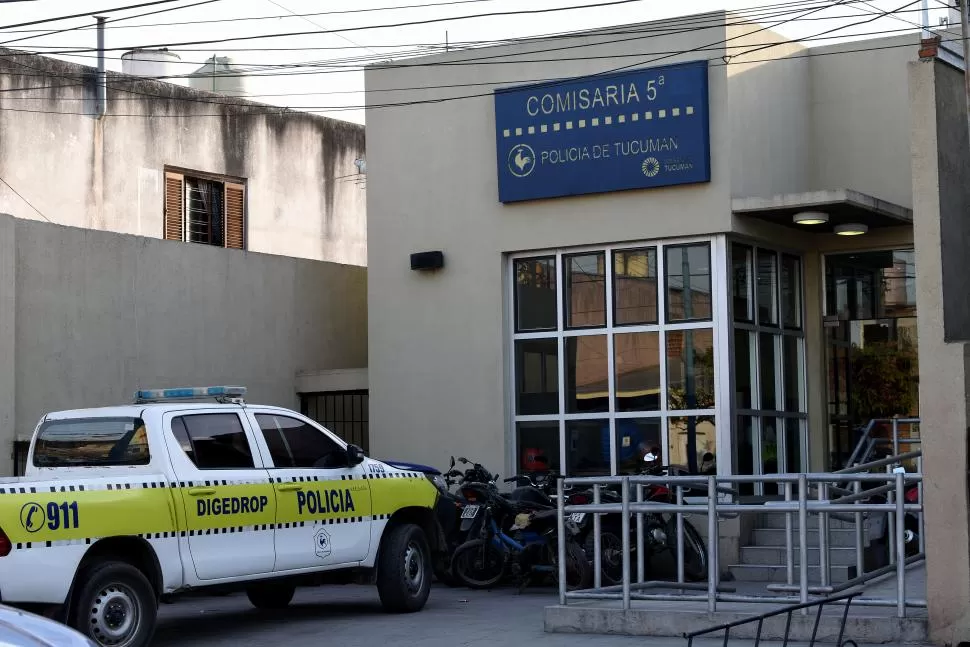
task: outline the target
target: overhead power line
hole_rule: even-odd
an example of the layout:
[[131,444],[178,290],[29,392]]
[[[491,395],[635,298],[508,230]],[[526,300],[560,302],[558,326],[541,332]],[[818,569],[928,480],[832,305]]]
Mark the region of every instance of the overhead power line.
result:
[[77,18],[88,18],[93,16],[110,12],[114,12],[143,7],[171,3],[179,0],[152,0],[152,1],[120,7],[116,7],[62,16],[41,19],[15,24],[0,26],[0,31],[18,27],[28,26]]
[[0,183],[4,184],[4,185],[33,210],[40,215],[43,219],[52,224],[54,223],[50,219],[21,194],[2,177],[0,177]]

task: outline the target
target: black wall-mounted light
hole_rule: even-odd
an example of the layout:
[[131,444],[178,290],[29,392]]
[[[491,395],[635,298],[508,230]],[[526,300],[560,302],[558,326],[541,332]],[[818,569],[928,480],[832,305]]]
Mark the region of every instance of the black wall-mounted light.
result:
[[444,256],[442,251],[428,251],[426,252],[414,253],[410,255],[411,269],[418,271],[431,271],[438,270],[444,267]]

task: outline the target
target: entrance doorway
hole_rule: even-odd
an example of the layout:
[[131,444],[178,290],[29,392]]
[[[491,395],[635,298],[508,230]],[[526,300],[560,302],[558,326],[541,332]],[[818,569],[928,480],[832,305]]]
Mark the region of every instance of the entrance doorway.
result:
[[918,355],[916,317],[915,254],[913,250],[894,250],[830,255],[825,258],[825,326],[828,368],[829,461],[831,470],[844,467],[863,429],[873,419],[918,416]]

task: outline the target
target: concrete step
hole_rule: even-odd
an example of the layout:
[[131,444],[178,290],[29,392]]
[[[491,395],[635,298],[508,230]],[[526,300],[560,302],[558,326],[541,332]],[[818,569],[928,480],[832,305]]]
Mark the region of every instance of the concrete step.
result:
[[[763,514],[759,515],[756,527],[764,529],[785,529],[785,514]],[[829,529],[854,529],[855,525],[854,521],[846,521],[829,517]],[[808,529],[817,529],[819,520],[818,515],[810,515],[808,521]],[[792,525],[796,530],[799,526],[797,515],[793,515]]]
[[[749,565],[784,566],[786,558],[786,548],[782,546],[750,546],[741,548],[741,564]],[[829,563],[835,566],[854,566],[856,562],[856,552],[854,548],[829,548]],[[808,548],[808,565],[815,566],[819,564],[821,552],[819,548]],[[800,554],[795,544],[793,552],[795,565],[800,563]]]
[[[752,543],[756,546],[786,546],[786,532],[782,529],[755,529],[752,534]],[[830,546],[834,548],[855,548],[855,530],[843,529],[831,529],[829,536]],[[808,546],[813,547],[819,547],[819,537],[817,531],[808,531]],[[798,545],[798,532],[792,534],[793,545]]]
[[[750,565],[743,564],[730,566],[729,569],[735,580],[745,582],[785,583],[787,579],[787,571],[785,566],[759,565]],[[839,584],[855,577],[856,567],[841,565],[830,567],[830,583]],[[821,575],[820,568],[816,566],[808,566],[808,578],[810,583],[815,584],[821,582]],[[796,582],[800,574],[796,567],[794,575]]]

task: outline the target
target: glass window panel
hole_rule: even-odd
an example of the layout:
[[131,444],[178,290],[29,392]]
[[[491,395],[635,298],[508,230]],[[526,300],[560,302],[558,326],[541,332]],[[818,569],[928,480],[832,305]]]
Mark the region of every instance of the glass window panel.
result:
[[659,332],[643,332],[641,333],[618,334],[614,336],[616,405],[615,411],[656,411],[660,409],[661,380]]
[[644,467],[643,457],[649,452],[653,452],[662,463],[664,459],[662,448],[662,422],[661,418],[627,419],[620,418],[615,421],[615,425],[617,438],[616,443],[618,474],[636,474]]
[[778,278],[777,255],[774,251],[758,250],[757,298],[758,308],[758,322],[762,325],[778,325],[778,309],[777,305],[778,293]]
[[565,340],[566,402],[566,413],[604,412],[609,410],[608,355],[606,335],[594,335],[590,336],[568,337]]
[[567,476],[585,475],[602,475],[611,473],[609,420],[575,420],[566,422],[566,435],[568,466]]
[[658,295],[656,259],[656,248],[618,251],[614,253],[614,325],[641,324],[658,323]]
[[[33,456],[33,464],[38,467],[83,467],[148,465],[151,461],[145,424],[140,418],[126,417],[106,418],[92,418],[64,419],[45,422],[38,433]],[[173,431],[178,439],[178,430],[173,422]],[[187,444],[179,438],[184,449]],[[191,454],[191,447],[186,453]]]
[[781,283],[783,314],[782,322],[785,327],[791,329],[800,329],[802,325],[801,263],[800,259],[792,256],[782,255]]
[[713,331],[709,329],[666,331],[666,342],[668,374],[667,378],[668,398],[668,408],[673,409],[706,409],[713,408],[715,404],[714,387],[714,364]]
[[796,418],[789,418],[785,420],[786,446],[786,463],[785,468],[788,473],[797,473],[803,471],[802,458],[802,428],[804,425],[804,421]]
[[753,321],[753,307],[751,295],[752,289],[752,276],[753,254],[753,248],[735,243],[732,247],[732,290],[734,311],[733,315],[735,321],[742,321],[749,322]]
[[554,339],[543,339],[517,340],[515,344],[516,404],[516,413],[522,415],[557,414],[559,409],[558,384],[558,341]]
[[715,420],[713,416],[669,418],[668,435],[668,464],[686,467],[690,473],[711,474],[716,474],[716,433]]
[[566,328],[606,326],[606,300],[605,253],[596,253],[564,257],[566,287]]
[[712,315],[710,247],[707,243],[697,245],[673,246],[665,248],[666,268],[667,321],[703,320],[710,319]]
[[752,409],[752,399],[752,347],[751,338],[753,333],[743,330],[734,330],[735,373],[735,388],[736,406],[741,409]]
[[[734,430],[734,466],[735,474],[742,475],[755,475],[755,435],[757,431],[755,424],[756,419],[750,416],[738,416],[736,426]],[[754,494],[754,485],[750,483],[737,484],[740,495],[749,496]]]
[[[778,448],[779,424],[783,424],[783,420],[764,416],[761,420],[761,433],[762,474],[779,474]],[[778,495],[779,491],[777,483],[766,483],[764,485],[764,495]]]
[[775,344],[776,335],[769,333],[760,333],[759,338],[760,387],[761,399],[759,408],[765,410],[777,410],[778,405],[777,392],[775,380],[776,359]]
[[518,465],[521,473],[549,471],[559,472],[561,467],[560,458],[560,443],[559,424],[556,420],[547,422],[522,422],[517,424]]
[[802,339],[787,335],[783,337],[783,354],[785,393],[785,405],[784,410],[788,412],[798,412],[802,411],[801,402],[801,390],[800,386],[803,372],[799,349]]
[[557,328],[557,287],[556,264],[554,256],[544,258],[516,260],[514,264],[515,272],[515,293],[516,327],[517,331],[549,330]]

